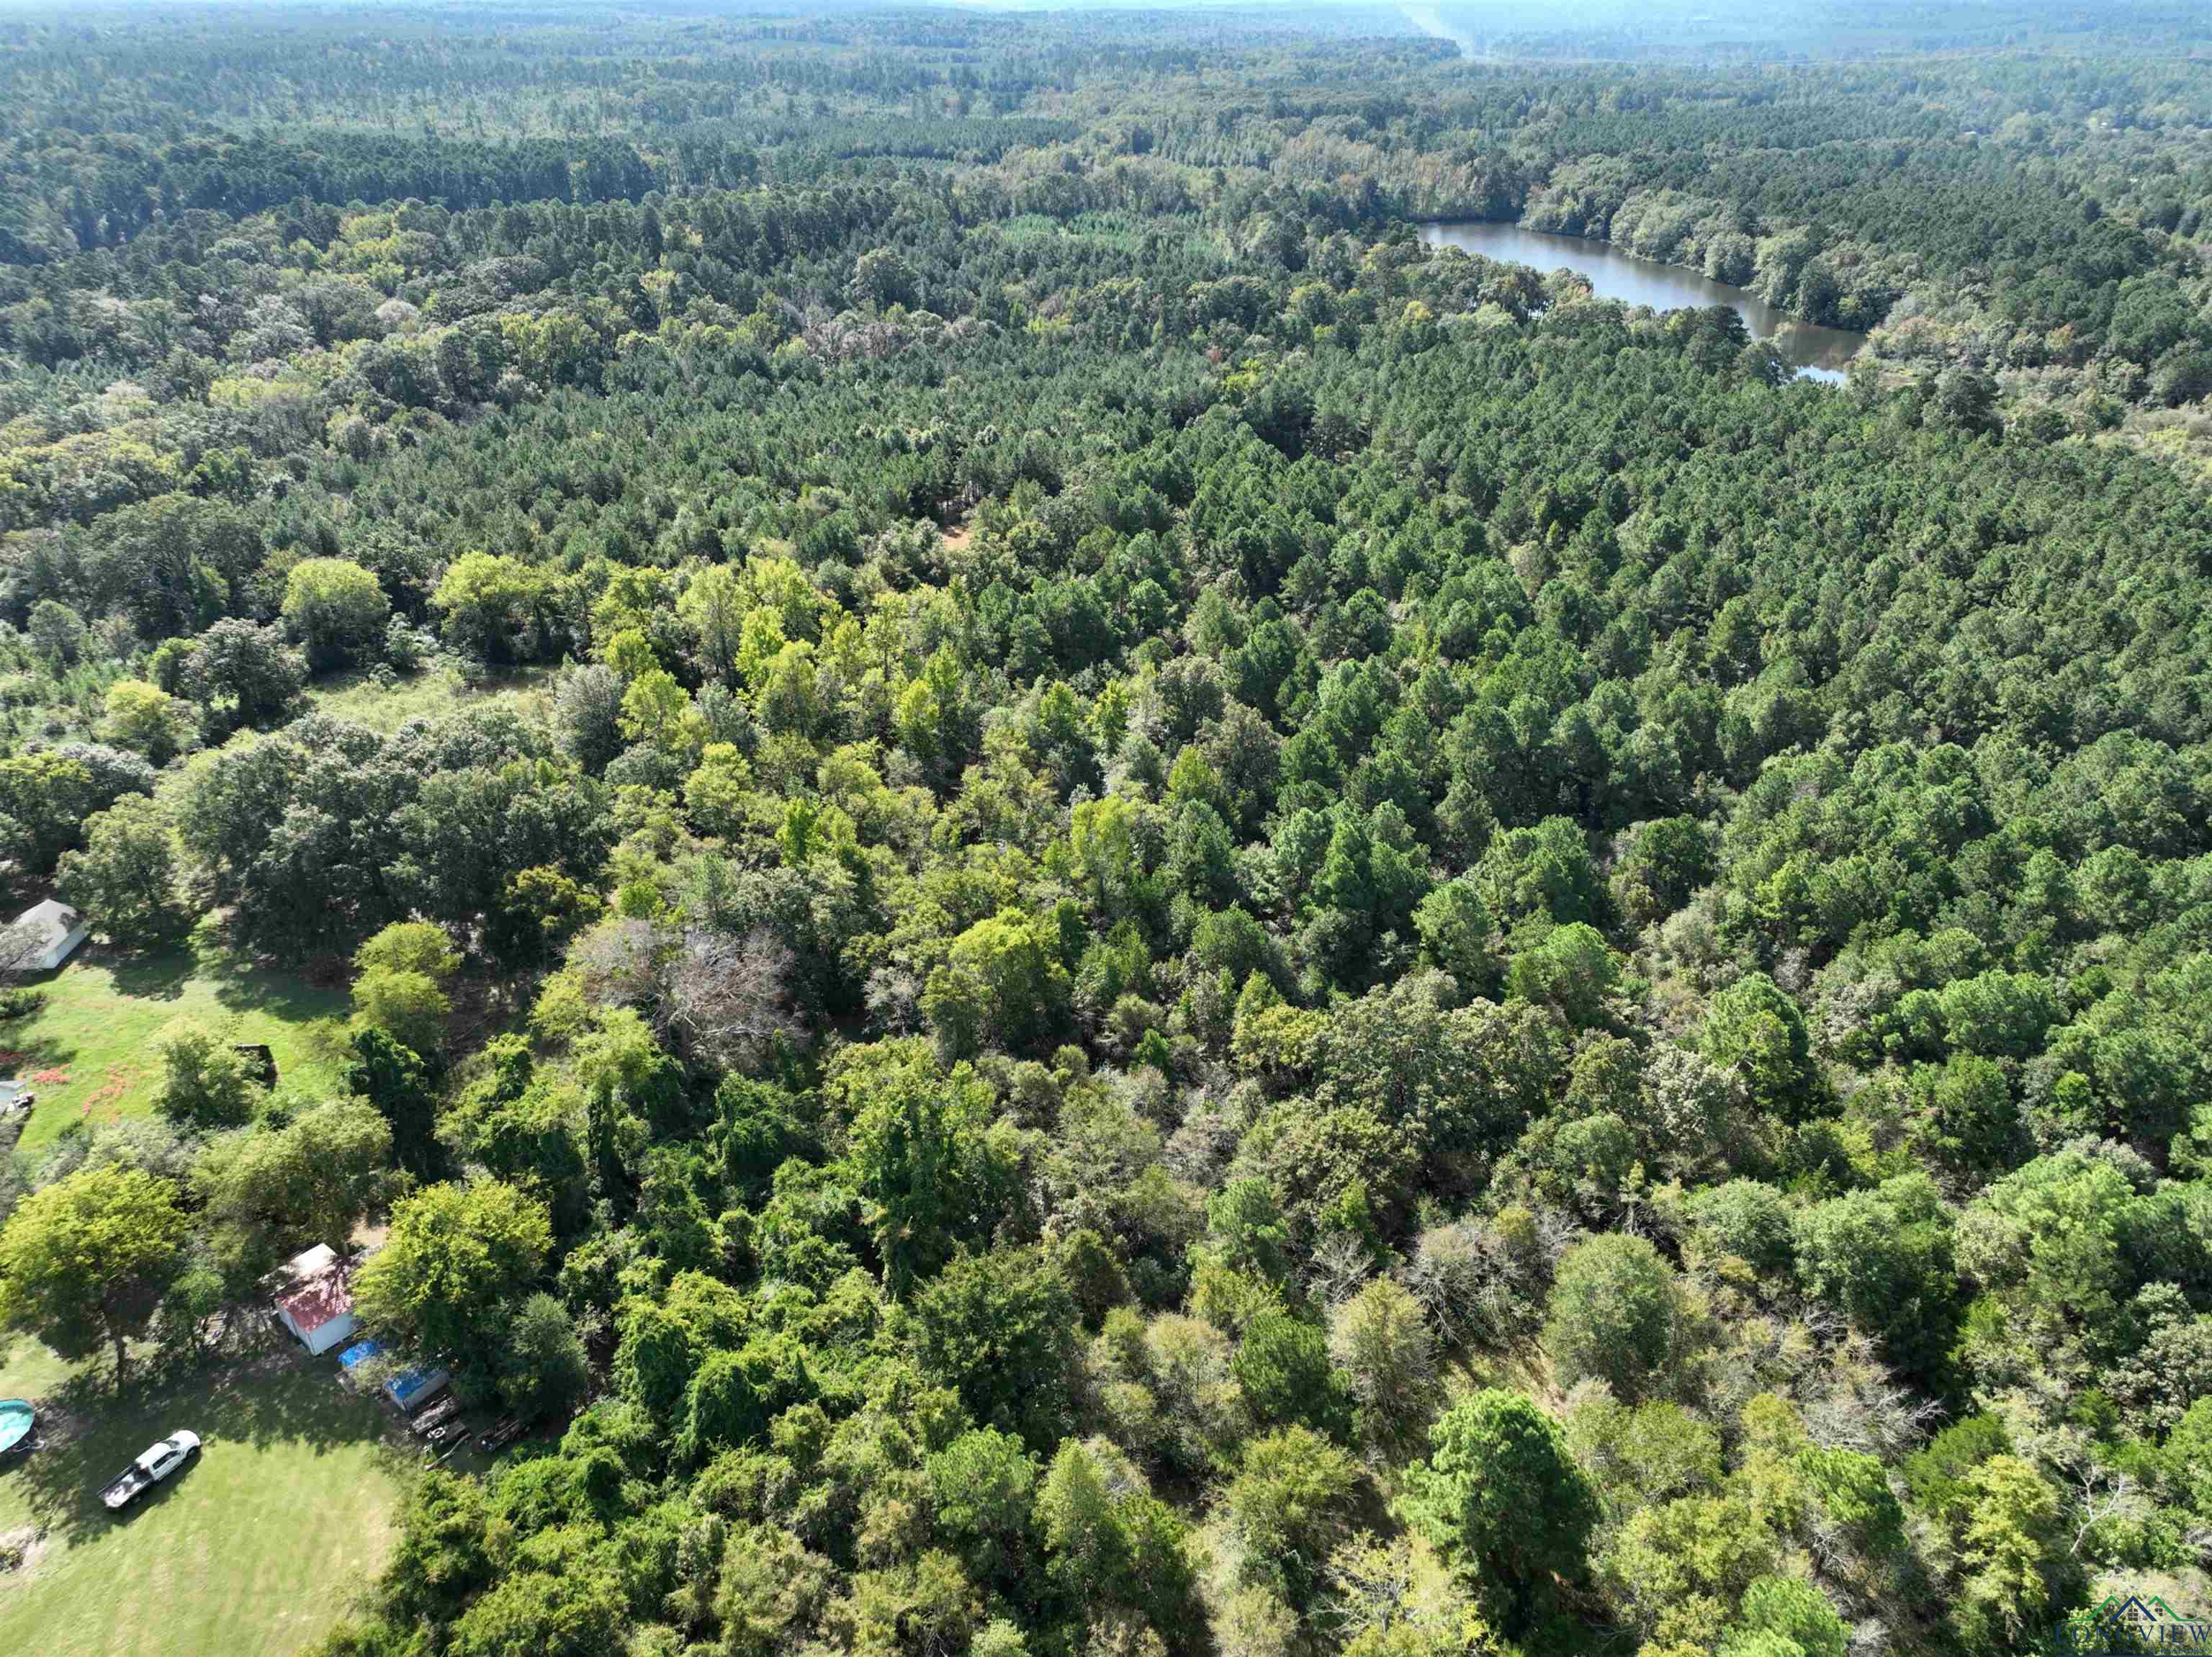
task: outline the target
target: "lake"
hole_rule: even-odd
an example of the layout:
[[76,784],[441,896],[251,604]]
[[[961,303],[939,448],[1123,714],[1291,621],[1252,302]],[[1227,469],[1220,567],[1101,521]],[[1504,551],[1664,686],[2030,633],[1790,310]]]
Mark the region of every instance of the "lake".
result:
[[1510,222],[1425,222],[1419,231],[1425,244],[1454,246],[1498,261],[1526,265],[1545,272],[1565,267],[1589,280],[1597,295],[1662,310],[1726,304],[1739,313],[1753,338],[1771,341],[1802,376],[1840,383],[1851,359],[1866,342],[1862,333],[1805,323],[1780,312],[1746,289],[1713,280],[1695,271],[1632,257],[1603,242],[1531,229]]

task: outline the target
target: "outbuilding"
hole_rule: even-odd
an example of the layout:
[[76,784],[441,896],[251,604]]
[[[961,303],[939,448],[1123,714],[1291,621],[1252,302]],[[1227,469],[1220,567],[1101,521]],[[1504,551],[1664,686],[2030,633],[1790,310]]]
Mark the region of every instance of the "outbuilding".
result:
[[21,972],[51,971],[59,967],[88,935],[89,926],[77,911],[54,899],[45,900],[21,913],[14,923],[16,958],[8,965]]
[[345,1262],[329,1246],[319,1245],[294,1258],[278,1274],[276,1308],[279,1321],[314,1354],[321,1355],[353,1336],[360,1326],[352,1305]]

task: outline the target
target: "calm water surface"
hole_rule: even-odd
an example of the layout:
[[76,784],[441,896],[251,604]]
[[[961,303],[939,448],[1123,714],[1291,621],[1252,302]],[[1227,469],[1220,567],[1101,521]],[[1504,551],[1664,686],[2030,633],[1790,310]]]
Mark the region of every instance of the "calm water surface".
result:
[[1428,222],[1420,227],[1425,243],[1456,247],[1495,260],[1526,265],[1547,272],[1565,266],[1589,280],[1597,295],[1662,310],[1727,304],[1741,314],[1753,338],[1771,341],[1801,375],[1839,383],[1850,362],[1866,340],[1862,333],[1812,325],[1790,318],[1741,288],[1717,282],[1692,270],[1635,258],[1605,243],[1500,222]]

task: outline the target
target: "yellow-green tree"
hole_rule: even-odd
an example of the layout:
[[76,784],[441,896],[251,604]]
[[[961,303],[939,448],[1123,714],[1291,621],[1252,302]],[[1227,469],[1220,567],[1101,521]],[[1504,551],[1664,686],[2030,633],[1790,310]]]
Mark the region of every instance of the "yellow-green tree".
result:
[[179,1264],[188,1228],[173,1185],[141,1170],[108,1165],[81,1170],[26,1197],[0,1232],[0,1325],[30,1331],[66,1357],[83,1356],[105,1343],[112,1349],[118,1392],[126,1381],[129,1339],[143,1331]]

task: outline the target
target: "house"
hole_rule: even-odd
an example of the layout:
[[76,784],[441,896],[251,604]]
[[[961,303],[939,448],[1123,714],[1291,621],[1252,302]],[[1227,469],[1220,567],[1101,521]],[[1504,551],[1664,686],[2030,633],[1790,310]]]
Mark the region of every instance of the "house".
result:
[[279,1321],[314,1354],[321,1355],[354,1335],[360,1326],[352,1305],[345,1263],[327,1246],[318,1246],[295,1257],[277,1274],[276,1313]]
[[89,927],[77,911],[50,899],[27,910],[14,921],[10,953],[15,958],[7,965],[21,972],[50,971],[58,967],[88,935]]

